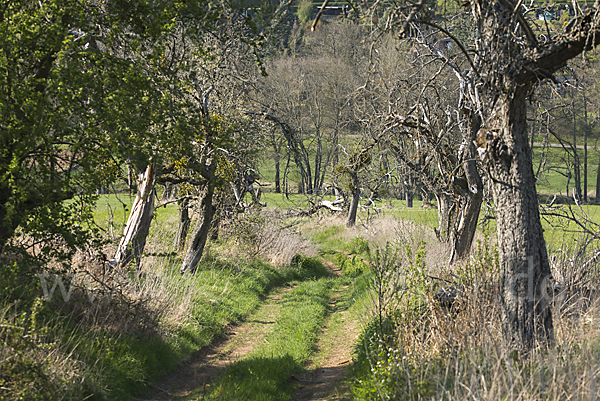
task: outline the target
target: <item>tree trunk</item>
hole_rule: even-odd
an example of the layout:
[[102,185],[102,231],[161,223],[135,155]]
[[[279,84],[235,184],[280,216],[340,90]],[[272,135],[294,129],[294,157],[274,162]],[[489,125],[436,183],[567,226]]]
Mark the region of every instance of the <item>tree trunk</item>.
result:
[[354,171],[351,172],[352,187],[351,194],[352,194],[346,225],[349,228],[355,225],[360,196],[360,190],[359,186],[358,173]]
[[598,163],[597,173],[596,192],[595,198],[595,202],[596,204],[600,204],[600,159]]
[[156,169],[156,165],[152,164],[147,167],[144,173],[140,174],[137,194],[130,213],[123,235],[116,252],[114,260],[117,266],[122,267],[127,266],[133,262],[136,268],[138,267],[145,245],[153,214],[154,202],[154,185]]
[[584,161],[583,163],[584,167],[584,171],[583,175],[584,179],[583,186],[583,198],[584,202],[588,203],[588,142],[588,123],[587,104],[587,100],[585,95],[585,91],[583,92],[584,112]]
[[217,241],[219,237],[219,227],[221,219],[221,213],[218,212],[218,207],[214,204],[212,205],[213,211],[212,221],[211,223],[209,235],[211,241]]
[[497,223],[497,230],[501,275],[501,312],[503,335],[509,350],[524,352],[531,350],[535,344],[548,345],[554,340],[552,319],[546,288],[550,274],[550,267],[540,219],[531,152],[527,138],[526,101],[527,87],[521,87],[512,95],[501,95],[498,99],[488,123],[495,129],[487,134],[485,160],[491,183]]
[[[578,151],[577,144],[577,127],[576,123],[575,102],[574,98],[572,103],[573,125],[573,158],[574,177],[575,185],[575,196],[578,201],[582,200],[581,181],[581,164]],[[567,196],[569,195],[567,192]]]
[[275,193],[281,193],[280,176],[280,163],[278,159],[275,164]]
[[178,202],[179,216],[179,224],[177,233],[174,242],[174,246],[177,251],[181,251],[184,249],[187,236],[191,220],[189,216],[189,200],[186,196]]
[[166,202],[170,200],[173,196],[174,192],[175,194],[177,193],[176,188],[176,186],[170,183],[165,183],[164,188],[160,201],[162,202]]
[[464,187],[456,186],[454,193],[458,195],[454,200],[458,213],[455,214],[450,239],[452,247],[450,259],[450,263],[456,260],[460,260],[466,258],[469,254],[475,234],[481,207],[483,200],[483,185],[475,158],[477,154],[474,141],[481,126],[481,119],[477,114],[469,116],[468,136],[464,138],[460,159],[463,160],[462,167],[464,174]]
[[214,210],[212,203],[214,191],[214,183],[208,182],[203,189],[201,193],[198,206],[199,212],[198,220],[194,230],[180,271],[182,274],[187,272],[194,273],[202,256],[205,245],[210,231]]
[[452,211],[451,211],[453,203],[451,197],[440,190],[441,191],[435,191],[434,194],[436,198],[437,207],[438,211],[438,227],[435,231],[437,237],[439,241],[446,242],[450,236],[452,221],[451,219]]
[[469,254],[476,230],[482,202],[483,201],[482,184],[478,192],[472,192],[468,190],[461,196],[459,201],[457,201],[459,210],[458,215],[455,220],[451,234],[450,242],[452,246],[450,259],[449,263],[466,258]]
[[413,180],[411,175],[409,174],[405,183],[405,195],[406,207],[408,208],[412,208],[413,206],[413,200],[414,196],[413,189]]

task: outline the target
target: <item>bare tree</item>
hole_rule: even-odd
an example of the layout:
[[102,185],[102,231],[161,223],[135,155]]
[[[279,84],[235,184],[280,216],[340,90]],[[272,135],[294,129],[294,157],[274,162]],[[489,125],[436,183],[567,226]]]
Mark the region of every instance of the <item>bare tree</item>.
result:
[[156,164],[152,163],[144,171],[139,174],[138,183],[138,191],[125,227],[124,234],[120,241],[112,263],[118,266],[127,266],[132,263],[137,267],[143,252],[153,215],[155,196],[154,184],[156,176]]
[[449,244],[451,262],[463,259],[469,255],[476,228],[483,197],[483,184],[476,159],[474,140],[482,122],[479,114],[473,111],[477,93],[471,82],[471,77],[460,69],[461,55],[449,54],[445,42],[430,37],[431,33],[414,28],[411,48],[400,45],[405,54],[398,55],[398,43],[388,35],[381,36],[373,47],[374,52],[372,74],[368,83],[365,87],[367,108],[376,105],[370,116],[380,122],[384,140],[394,156],[405,167],[405,173],[398,179],[402,183],[407,206],[412,207],[413,198],[419,186],[436,197],[438,210],[438,228],[436,232],[440,240]]
[[475,85],[481,95],[472,112],[481,114],[482,126],[477,137],[478,148],[489,176],[497,222],[497,232],[501,271],[501,302],[503,335],[508,349],[526,353],[535,346],[552,344],[554,340],[552,317],[546,290],[550,276],[550,267],[540,219],[531,151],[527,127],[527,100],[540,81],[553,78],[553,74],[565,65],[567,61],[592,48],[600,42],[598,19],[598,3],[579,14],[566,25],[561,35],[551,36],[541,43],[525,16],[527,11],[525,3],[508,0],[495,1],[475,0],[467,4],[470,8],[473,26],[478,36],[472,44],[461,40],[447,29],[429,20],[424,1],[407,5],[390,14],[387,23],[398,22],[400,35],[407,35],[412,25],[435,25],[439,32],[445,33],[464,55]]
[[[350,23],[333,23],[322,26],[320,30],[311,34],[301,52],[296,52],[293,56],[285,55],[274,58],[267,66],[268,75],[263,82],[262,93],[259,100],[263,105],[265,111],[285,121],[289,128],[289,133],[286,137],[287,150],[300,175],[300,185],[302,192],[310,194],[321,190],[332,167],[337,164],[339,139],[346,133],[353,132],[358,128],[351,124],[353,109],[353,94],[358,84],[365,58],[365,52],[360,45],[362,33],[360,26]],[[275,158],[283,159],[276,149],[277,143],[272,141]],[[282,178],[287,179],[285,172]]]

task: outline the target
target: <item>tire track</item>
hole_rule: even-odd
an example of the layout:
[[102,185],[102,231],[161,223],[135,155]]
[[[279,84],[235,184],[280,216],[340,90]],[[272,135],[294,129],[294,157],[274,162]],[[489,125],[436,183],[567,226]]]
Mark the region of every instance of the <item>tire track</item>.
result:
[[187,396],[194,390],[209,387],[213,379],[226,369],[230,365],[253,351],[263,340],[266,335],[271,332],[277,316],[282,294],[295,287],[282,287],[269,296],[265,298],[265,302],[244,322],[239,325],[232,327],[227,335],[213,344],[202,348],[197,351],[175,371],[166,376],[156,384],[149,385],[155,392],[153,396],[142,398],[146,401],[168,401]]

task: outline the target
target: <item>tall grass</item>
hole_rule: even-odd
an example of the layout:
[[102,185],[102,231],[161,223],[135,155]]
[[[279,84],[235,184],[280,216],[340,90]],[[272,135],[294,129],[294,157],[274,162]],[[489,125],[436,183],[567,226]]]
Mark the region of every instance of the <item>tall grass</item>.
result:
[[[598,391],[597,383],[600,371],[600,327],[597,323],[600,311],[595,300],[595,290],[597,265],[588,265],[570,276],[578,279],[562,282],[564,289],[555,299],[553,310],[556,346],[550,349],[541,346],[533,350],[526,359],[508,355],[503,351],[498,283],[499,273],[496,251],[485,242],[481,242],[476,256],[462,267],[445,273],[442,277],[452,282],[458,295],[451,307],[441,305],[434,300],[435,283],[417,254],[411,251],[397,259],[397,263],[380,264],[379,268],[397,273],[388,277],[388,281],[399,287],[395,301],[386,305],[365,327],[357,347],[356,379],[353,384],[353,392],[356,400],[406,400],[429,399],[460,400],[470,399],[485,400],[552,400],[567,399],[581,400],[596,399]],[[574,273],[573,267],[556,263],[554,269]]]
[[[6,265],[5,274],[0,279],[0,399],[59,399],[128,399],[147,390],[147,385],[175,367],[192,352],[221,336],[229,325],[239,323],[262,302],[262,298],[274,287],[291,281],[309,278],[319,274],[304,263],[276,268],[257,255],[239,251],[236,258],[229,258],[226,245],[212,244],[195,275],[179,275],[180,256],[172,252],[177,216],[176,208],[169,206],[157,210],[140,268],[135,271],[119,271],[112,269],[99,253],[79,252],[67,272],[45,275],[47,293],[61,279],[68,299],[64,299],[60,286],[56,286],[52,297],[44,293],[38,277],[25,275],[15,267],[14,275]],[[114,211],[123,205],[106,198],[96,217],[109,237],[111,223],[117,233],[122,222]],[[302,246],[280,246],[281,252],[298,251]],[[114,242],[102,250],[109,258],[114,250]],[[274,235],[281,228],[273,222],[270,235]],[[307,244],[299,241],[308,252]],[[291,237],[293,232],[281,237]]]

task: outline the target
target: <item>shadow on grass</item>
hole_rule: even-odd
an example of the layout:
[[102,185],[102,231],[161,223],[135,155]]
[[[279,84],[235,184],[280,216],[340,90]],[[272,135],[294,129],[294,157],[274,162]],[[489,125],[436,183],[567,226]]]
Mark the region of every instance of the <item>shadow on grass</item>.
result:
[[348,375],[348,364],[341,365],[323,368],[316,368],[297,376],[293,376],[290,382],[296,384],[296,390],[293,397],[294,401],[306,401],[316,399],[331,399],[340,400],[351,399],[347,391],[348,386],[345,380]]
[[236,400],[277,401],[290,399],[298,383],[290,379],[295,374],[302,371],[302,366],[289,355],[275,357],[251,357],[237,362],[229,366],[224,373],[212,384],[199,389],[191,395],[190,399],[211,400]]

